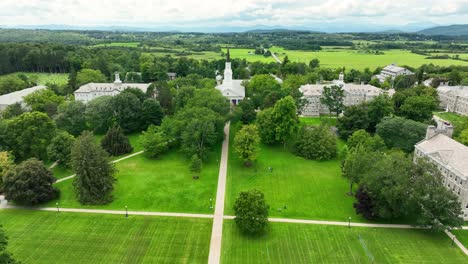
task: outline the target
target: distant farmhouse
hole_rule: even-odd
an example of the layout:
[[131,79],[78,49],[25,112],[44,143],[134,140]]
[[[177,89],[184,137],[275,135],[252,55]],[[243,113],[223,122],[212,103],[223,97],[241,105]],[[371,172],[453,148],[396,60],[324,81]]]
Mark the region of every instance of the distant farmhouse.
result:
[[439,120],[437,127],[433,126],[429,126],[427,130],[425,139],[415,145],[414,159],[422,158],[426,158],[431,162],[437,166],[443,176],[443,184],[454,193],[457,195],[462,207],[464,221],[468,220],[468,183],[467,179],[468,175],[468,147],[452,139],[453,127],[445,124]]
[[453,112],[457,113],[461,115],[468,115],[468,86],[449,86],[443,83],[437,88],[440,101],[440,107],[444,109],[448,112]]
[[344,83],[344,74],[340,73],[339,80],[335,80],[329,84],[311,84],[303,85],[299,88],[307,102],[303,112],[303,116],[318,116],[321,114],[325,114],[329,113],[328,107],[320,103],[320,99],[322,96],[323,88],[335,85],[342,87],[345,95],[344,100],[344,105],[347,106],[356,105],[371,100],[380,95],[386,93],[390,96],[393,96],[394,90],[392,89],[387,91],[368,84],[362,84]]
[[7,106],[19,103],[24,107],[23,98],[28,95],[34,92],[40,90],[45,89],[48,87],[41,85],[37,86],[36,86],[13,92],[8,94],[2,95],[0,97],[0,111],[5,109]]
[[398,76],[403,75],[410,75],[414,74],[414,73],[405,68],[397,66],[396,64],[391,64],[385,67],[384,67],[380,73],[380,74],[374,76],[374,78],[376,78],[382,83],[389,77],[393,79],[394,79]]
[[115,73],[115,79],[114,83],[89,83],[82,86],[74,92],[75,100],[80,101],[86,103],[92,100],[101,96],[114,96],[118,94],[124,90],[130,88],[136,88],[140,90],[145,93],[150,85],[150,83],[124,83],[120,80],[119,73]]
[[243,80],[233,80],[232,77],[233,73],[232,72],[230,58],[230,52],[228,47],[227,56],[225,65],[224,76],[218,75],[216,77],[217,84],[216,89],[222,92],[223,96],[224,96],[230,100],[231,104],[236,105],[245,98],[245,88],[243,85]]

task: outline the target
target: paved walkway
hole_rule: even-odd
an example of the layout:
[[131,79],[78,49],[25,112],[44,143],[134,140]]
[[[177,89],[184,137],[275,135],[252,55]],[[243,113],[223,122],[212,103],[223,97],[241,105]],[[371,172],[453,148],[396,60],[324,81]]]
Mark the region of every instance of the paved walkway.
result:
[[[125,210],[113,210],[91,209],[65,208],[49,207],[24,207],[16,206],[6,205],[1,208],[8,209],[24,209],[41,211],[66,212],[80,213],[101,214],[124,215],[127,213]],[[213,218],[213,215],[209,214],[198,214],[184,213],[162,212],[135,211],[128,211],[128,215],[154,216],[178,217],[197,218]]]
[[221,254],[222,232],[223,221],[224,213],[224,205],[226,184],[227,166],[228,157],[229,139],[229,135],[230,123],[227,123],[224,128],[225,138],[222,145],[222,149],[218,181],[217,193],[215,205],[215,210],[214,215],[212,232],[211,237],[210,248],[208,262],[210,264],[216,264],[220,263]]
[[271,54],[275,61],[280,64],[282,63],[280,59],[276,56],[277,55],[273,53],[275,52],[271,52]]
[[[125,156],[119,159],[111,161],[110,163],[116,163],[121,161],[132,157],[138,155],[142,154],[145,151],[141,151]],[[77,175],[75,174],[68,176],[61,179],[56,180],[55,184],[63,181],[68,180],[75,177]]]

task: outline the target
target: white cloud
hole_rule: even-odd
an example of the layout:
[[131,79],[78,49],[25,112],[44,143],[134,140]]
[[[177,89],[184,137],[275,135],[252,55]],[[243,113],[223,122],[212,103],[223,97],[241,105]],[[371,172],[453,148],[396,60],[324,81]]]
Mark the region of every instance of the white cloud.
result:
[[0,0],[0,24],[7,25],[65,24],[72,25],[119,25],[123,26],[142,25],[161,25],[174,24],[186,26],[196,25],[197,23],[218,25],[231,24],[254,25],[258,24],[275,25],[298,25],[305,24],[315,21],[367,22],[374,21],[381,23],[402,25],[413,22],[433,22],[447,24],[468,23],[468,0],[408,0],[404,1],[392,0],[296,0],[165,0],[70,0]]

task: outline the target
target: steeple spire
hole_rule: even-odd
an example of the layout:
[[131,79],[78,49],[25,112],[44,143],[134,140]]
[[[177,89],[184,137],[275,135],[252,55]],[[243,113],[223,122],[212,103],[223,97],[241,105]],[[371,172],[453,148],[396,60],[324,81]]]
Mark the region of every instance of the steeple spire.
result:
[[230,51],[228,47],[227,49],[227,58],[226,62],[230,62]]

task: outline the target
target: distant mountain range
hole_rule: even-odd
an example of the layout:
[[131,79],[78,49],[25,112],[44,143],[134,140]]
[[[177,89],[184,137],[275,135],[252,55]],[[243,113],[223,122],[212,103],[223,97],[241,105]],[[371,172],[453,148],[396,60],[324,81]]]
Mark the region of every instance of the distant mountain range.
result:
[[468,24],[464,24],[460,25],[439,26],[438,26],[421,30],[416,33],[418,33],[428,35],[444,35],[455,36],[468,35]]
[[0,28],[35,29],[58,30],[90,30],[111,31],[144,32],[192,32],[215,33],[238,32],[266,33],[271,32],[303,31],[312,32],[335,33],[345,33],[360,32],[388,34],[403,33],[417,33],[429,35],[447,35],[451,36],[468,35],[468,24],[464,24],[444,26],[439,25],[429,22],[424,23],[413,23],[397,27],[385,25],[342,24],[324,23],[316,24],[308,26],[299,26],[289,27],[277,25],[270,26],[260,25],[242,27],[224,26],[193,26],[189,27],[185,25],[161,25],[151,26],[147,25],[143,26],[81,26],[59,25],[27,25],[5,26],[0,25]]

